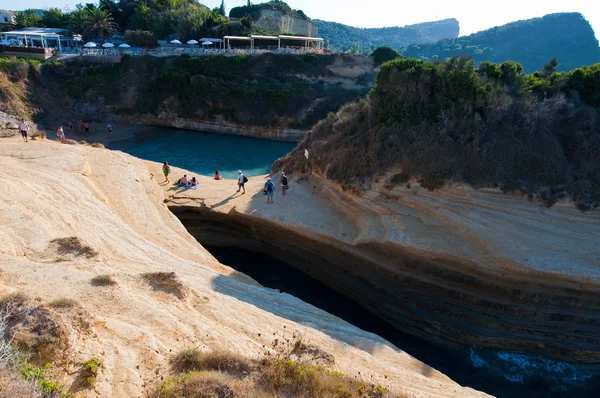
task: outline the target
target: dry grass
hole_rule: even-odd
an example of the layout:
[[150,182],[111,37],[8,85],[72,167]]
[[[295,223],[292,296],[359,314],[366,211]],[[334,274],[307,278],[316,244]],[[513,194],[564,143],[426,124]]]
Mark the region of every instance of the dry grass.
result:
[[57,252],[62,255],[67,255],[84,256],[87,258],[91,258],[97,256],[98,252],[91,247],[83,243],[79,238],[75,237],[68,237],[66,238],[61,238],[53,239],[50,243],[56,246]]
[[204,353],[194,349],[186,349],[177,354],[172,361],[176,369],[185,372],[177,376],[172,376],[162,383],[150,394],[150,398],[167,398],[242,397],[263,398],[288,397],[311,398],[369,398],[398,397],[379,385],[366,384],[360,380],[349,377],[321,366],[314,366],[307,363],[299,363],[292,360],[274,357],[268,357],[261,361],[253,361],[229,352],[217,351],[210,353]]
[[104,275],[98,275],[91,279],[91,284],[94,286],[112,286],[117,284],[117,283],[113,278],[112,276],[107,274],[102,274]]
[[103,144],[99,143],[93,143],[92,142],[91,147],[96,148],[105,149],[105,146]]
[[174,368],[180,371],[186,372],[193,371],[218,371],[233,374],[247,374],[251,372],[254,366],[252,362],[245,358],[226,351],[217,351],[209,353],[202,352],[196,349],[184,349],[173,358],[172,363]]
[[0,398],[13,398],[17,397],[28,398],[41,398],[42,394],[36,390],[35,386],[23,380],[17,372],[11,369],[6,368],[4,369],[0,369]]
[[49,304],[52,308],[59,309],[69,309],[74,307],[79,304],[75,300],[68,298],[60,298],[50,302]]
[[31,139],[34,140],[45,140],[46,138],[46,132],[44,131],[34,131],[31,135]]
[[17,311],[25,306],[29,299],[25,294],[18,292],[4,296],[0,298],[0,309],[6,309],[7,307],[13,312]]
[[155,272],[151,273],[146,273],[142,274],[142,278],[147,282],[154,288],[157,289],[162,290],[175,295],[181,299],[185,297],[187,293],[187,290],[183,283],[180,281],[175,272]]

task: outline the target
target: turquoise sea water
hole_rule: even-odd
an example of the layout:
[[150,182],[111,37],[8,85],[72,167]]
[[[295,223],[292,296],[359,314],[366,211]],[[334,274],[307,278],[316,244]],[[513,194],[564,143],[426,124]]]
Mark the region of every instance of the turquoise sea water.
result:
[[168,161],[170,165],[188,170],[194,173],[207,176],[214,176],[214,171],[218,170],[224,178],[237,178],[238,170],[242,170],[246,176],[250,177],[267,174],[273,161],[285,155],[295,147],[296,143],[274,141],[245,137],[214,134],[185,130],[149,127],[148,132],[140,135],[135,139],[115,143],[109,148],[123,151],[140,158],[160,162]]

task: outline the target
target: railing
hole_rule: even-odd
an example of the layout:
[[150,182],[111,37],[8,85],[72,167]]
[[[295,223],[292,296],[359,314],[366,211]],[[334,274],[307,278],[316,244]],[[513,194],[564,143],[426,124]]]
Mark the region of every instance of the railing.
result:
[[11,53],[39,55],[50,57],[54,54],[55,50],[54,48],[29,47],[7,46],[0,46],[0,53]]

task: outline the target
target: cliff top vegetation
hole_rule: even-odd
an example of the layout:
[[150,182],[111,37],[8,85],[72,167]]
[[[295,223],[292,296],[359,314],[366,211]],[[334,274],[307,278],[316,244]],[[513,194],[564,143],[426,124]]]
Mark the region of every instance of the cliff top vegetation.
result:
[[229,17],[232,18],[238,18],[249,17],[255,21],[259,19],[261,15],[261,11],[267,9],[278,10],[288,15],[307,20],[311,19],[301,10],[292,9],[286,2],[279,0],[274,0],[268,2],[257,4],[253,4],[250,2],[245,6],[235,7],[230,10]]
[[[526,76],[521,65],[511,61],[498,64],[483,62],[476,69],[471,58],[453,58],[440,64],[405,58],[386,62],[378,74],[376,86],[366,99],[346,106],[319,123],[290,155],[274,164],[274,168],[283,168],[287,171],[306,172],[316,171],[341,184],[361,189],[373,179],[395,170],[402,177],[390,182],[392,186],[414,180],[432,191],[450,183],[466,183],[476,188],[497,187],[507,192],[520,191],[532,198],[541,199],[549,206],[561,199],[570,198],[582,211],[600,206],[600,64],[575,69],[569,72],[556,72],[556,59],[549,63],[539,72]],[[311,153],[309,162],[304,157],[305,148]]]

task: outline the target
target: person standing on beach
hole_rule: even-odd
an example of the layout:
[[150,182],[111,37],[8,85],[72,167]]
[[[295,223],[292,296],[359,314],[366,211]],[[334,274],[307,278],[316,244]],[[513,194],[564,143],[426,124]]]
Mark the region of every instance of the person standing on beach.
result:
[[164,163],[162,167],[163,174],[165,175],[166,181],[168,183],[170,183],[168,176],[170,172],[170,167],[168,164],[168,162],[164,162]]
[[248,181],[244,174],[243,174],[241,170],[239,170],[238,173],[239,177],[238,178],[238,191],[236,192],[240,192],[241,189],[243,189],[243,193],[241,194],[245,194],[245,183]]
[[282,191],[282,195],[285,195],[288,185],[288,181],[284,171],[283,173],[282,171],[280,181]]
[[66,141],[64,133],[63,127],[64,126],[60,125],[57,131],[57,136],[59,139],[62,145],[66,143]]
[[109,124],[111,123],[107,124],[107,130],[109,137],[111,134],[113,129],[111,124]]
[[28,123],[25,122],[25,118],[24,120],[23,118],[19,124],[19,128],[24,142],[28,142],[28,132],[29,128]]
[[267,180],[266,184],[265,182],[265,187],[267,198],[267,202],[265,203],[273,203],[273,199],[275,188],[275,186],[270,177]]

